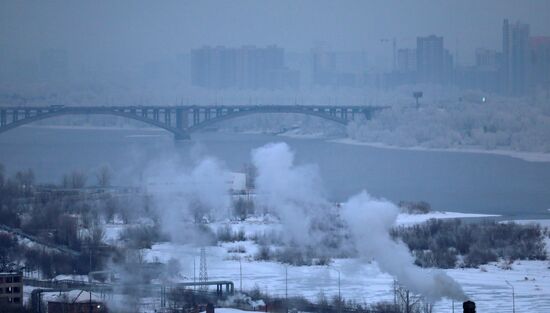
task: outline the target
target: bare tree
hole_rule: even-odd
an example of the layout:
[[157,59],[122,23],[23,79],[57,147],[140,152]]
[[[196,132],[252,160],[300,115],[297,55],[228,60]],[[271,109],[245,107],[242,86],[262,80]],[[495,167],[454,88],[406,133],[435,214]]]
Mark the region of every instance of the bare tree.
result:
[[75,170],[70,174],[69,175],[65,174],[62,179],[62,184],[63,188],[73,188],[77,189],[85,187],[87,179],[87,176],[83,171]]
[[418,295],[414,294],[407,289],[399,285],[394,281],[394,297],[397,305],[403,313],[418,313],[423,312],[423,309],[425,309],[425,305],[424,298]]
[[33,185],[34,185],[35,177],[33,170],[29,169],[25,171],[18,171],[15,176],[15,181],[20,191],[26,193],[30,192]]
[[103,188],[108,187],[111,185],[112,173],[111,169],[109,165],[104,165],[102,166],[101,166],[96,174],[97,182],[98,186]]

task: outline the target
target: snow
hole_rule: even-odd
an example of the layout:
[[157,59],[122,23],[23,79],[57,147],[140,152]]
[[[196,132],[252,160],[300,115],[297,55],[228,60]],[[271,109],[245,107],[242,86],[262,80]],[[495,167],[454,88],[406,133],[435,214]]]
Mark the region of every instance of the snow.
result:
[[[347,129],[350,138],[363,142],[378,143],[398,147],[413,147],[459,150],[463,148],[493,152],[535,160],[548,160],[550,151],[550,113],[546,101],[532,102],[528,104],[526,99],[499,98],[495,97],[486,103],[478,103],[474,101],[458,100],[464,96],[459,92],[453,96],[450,92],[444,99],[423,99],[420,108],[416,108],[409,100],[404,101],[394,100],[391,107],[376,114],[370,121],[351,123]],[[522,154],[527,152],[535,154]],[[405,91],[404,95],[411,91]]]
[[57,275],[51,280],[54,281],[58,281],[56,282],[65,281],[77,281],[88,282],[88,280],[89,280],[87,275]]
[[[477,304],[479,312],[512,312],[510,300],[511,292],[510,288],[506,283],[506,279],[516,288],[516,306],[525,308],[525,312],[541,313],[550,311],[550,274],[548,261],[521,261],[513,264],[511,270],[501,269],[496,263],[485,266],[480,269],[454,269],[445,271],[452,277],[461,283],[466,292]],[[370,303],[393,300],[392,286],[393,278],[379,270],[376,263],[362,263],[353,259],[336,259],[330,267],[324,266],[288,267],[288,284],[289,294],[304,296],[315,301],[321,291],[330,298],[338,293],[337,280],[338,274],[331,267],[341,271],[341,286],[343,298]],[[273,262],[257,262],[248,257],[244,256],[242,260],[243,282],[243,289],[248,290],[258,287],[272,295],[285,296],[285,265]],[[164,262],[175,256],[182,264],[182,272],[191,282],[193,277],[193,258],[198,262],[199,248],[166,243],[153,246],[152,250],[148,251],[146,258],[150,260],[154,258]],[[226,259],[226,250],[222,247],[207,247],[207,261],[209,280],[233,280],[239,286],[239,261]],[[451,312],[451,301],[446,300],[436,304],[435,312]]]
[[525,225],[530,224],[538,224],[543,227],[549,227],[550,229],[550,219],[541,219],[539,220],[516,220],[502,221],[505,222],[513,222],[519,224]]
[[104,231],[104,235],[103,240],[105,243],[110,244],[116,245],[119,240],[120,235],[123,231],[129,227],[128,225],[114,224],[104,224],[103,227]]
[[246,189],[246,174],[244,173],[234,172],[230,172],[228,173],[227,174],[226,181],[228,185],[228,190],[235,191],[233,192],[241,191],[245,191]]
[[[510,282],[515,288],[516,306],[526,312],[541,313],[550,311],[550,263],[546,261],[516,261],[510,270],[503,269],[497,262],[479,268],[457,269],[445,270],[462,285],[466,293],[476,302],[479,312],[512,312],[511,299],[511,289],[506,282]],[[288,266],[288,289],[290,295],[301,295],[315,301],[321,291],[329,298],[338,294],[338,269],[341,273],[341,288],[343,297],[363,303],[372,303],[382,301],[393,301],[393,278],[389,275],[381,272],[375,262],[362,262],[356,259],[335,259],[330,266]],[[255,261],[254,256],[258,248],[254,242],[248,241],[225,243],[206,248],[208,276],[212,280],[231,280],[239,287],[239,260],[242,264],[243,282],[243,289],[247,291],[256,287],[272,295],[285,296],[285,265],[275,262]],[[200,247],[170,243],[158,243],[149,250],[143,250],[146,261],[166,262],[171,258],[177,258],[182,266],[181,276],[187,281],[192,281],[198,270],[192,264],[198,265]],[[250,218],[243,222],[228,222],[212,224],[213,229],[227,223],[235,230],[244,229],[247,237],[259,231],[270,231],[280,226],[272,219]],[[420,223],[432,218],[472,218],[494,216],[482,214],[469,214],[454,212],[432,212],[428,214],[400,214],[397,223],[401,225]],[[452,312],[452,301],[444,300],[436,304],[434,312]],[[229,253],[228,248],[239,246],[245,247],[246,253]],[[461,303],[455,303],[455,312],[461,311]],[[545,225],[550,224],[550,219],[540,222]]]
[[216,222],[209,224],[214,231],[223,226],[227,226],[231,227],[232,231],[235,232],[243,230],[247,238],[251,238],[255,235],[269,234],[271,232],[275,231],[279,231],[282,229],[281,226],[276,218],[270,215],[265,215],[262,217],[250,217],[243,221],[230,221]]
[[132,227],[143,226],[153,226],[154,222],[149,218],[141,217],[137,219],[136,223],[130,224],[124,224],[120,217],[115,216],[113,223],[106,223],[102,225],[104,232],[103,241],[108,244],[114,245],[118,245],[122,244],[119,242],[120,236],[125,230]]
[[529,162],[550,162],[550,153],[534,152],[528,152],[516,151],[501,149],[484,149],[480,147],[475,148],[473,147],[438,148],[433,148],[418,146],[408,146],[410,147],[391,145],[379,142],[364,142],[348,138],[337,139],[329,140],[329,142],[354,145],[368,146],[376,148],[389,149],[420,151],[434,151],[438,152],[461,153],[488,154],[498,155],[510,157],[523,160]]
[[[240,309],[226,308],[215,308],[215,312],[220,313],[250,313],[249,311],[239,310]],[[207,311],[202,311],[205,312]]]
[[470,213],[448,212],[432,212],[425,214],[399,214],[397,221],[397,225],[410,225],[425,222],[431,219],[445,219],[468,218],[476,218],[493,217],[497,217],[500,215],[482,214]]

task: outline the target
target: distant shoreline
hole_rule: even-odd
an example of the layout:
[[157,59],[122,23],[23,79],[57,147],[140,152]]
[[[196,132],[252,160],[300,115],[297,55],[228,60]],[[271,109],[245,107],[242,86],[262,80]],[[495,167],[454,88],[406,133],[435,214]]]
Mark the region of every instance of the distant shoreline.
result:
[[425,222],[431,219],[454,219],[477,218],[483,218],[500,217],[503,215],[493,214],[467,213],[457,212],[437,211],[433,211],[423,214],[418,214],[400,213],[397,218],[396,223],[397,227],[403,225],[408,226]]
[[328,142],[352,145],[367,146],[377,148],[401,150],[418,151],[425,151],[459,153],[486,154],[505,156],[529,162],[550,162],[550,153],[526,152],[496,149],[494,150],[486,150],[478,148],[429,148],[417,146],[409,147],[402,147],[390,145],[382,143],[372,142],[363,142],[348,138],[343,138],[339,139],[335,139],[327,140]]

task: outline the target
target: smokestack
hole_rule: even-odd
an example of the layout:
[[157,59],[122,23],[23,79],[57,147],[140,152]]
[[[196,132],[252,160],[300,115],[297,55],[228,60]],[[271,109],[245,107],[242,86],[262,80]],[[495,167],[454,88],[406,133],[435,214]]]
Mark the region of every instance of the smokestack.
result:
[[465,301],[463,304],[463,313],[476,313],[475,307],[475,302],[471,301]]

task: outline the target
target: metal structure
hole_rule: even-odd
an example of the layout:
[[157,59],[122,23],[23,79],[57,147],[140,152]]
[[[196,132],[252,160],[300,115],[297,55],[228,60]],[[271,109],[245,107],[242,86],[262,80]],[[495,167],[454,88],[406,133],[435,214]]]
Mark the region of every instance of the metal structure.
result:
[[207,272],[206,255],[206,251],[205,247],[202,247],[200,251],[200,262],[199,281],[200,287],[198,288],[202,291],[206,291],[208,287],[208,276]]
[[96,114],[113,115],[136,120],[164,129],[174,134],[176,140],[189,139],[191,133],[209,127],[218,122],[251,114],[278,113],[304,114],[318,117],[345,125],[359,116],[370,119],[374,113],[388,107],[374,106],[327,106],[321,105],[317,106],[289,105],[246,105],[198,106],[73,106],[52,105],[54,106],[36,106],[0,107],[0,133],[33,122],[53,117],[65,115]]

